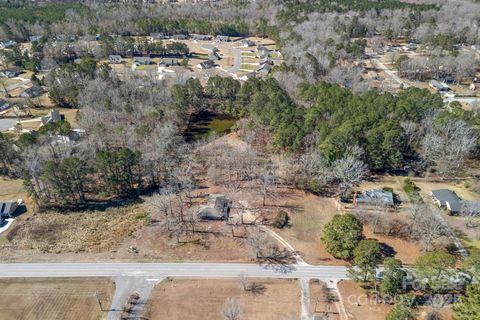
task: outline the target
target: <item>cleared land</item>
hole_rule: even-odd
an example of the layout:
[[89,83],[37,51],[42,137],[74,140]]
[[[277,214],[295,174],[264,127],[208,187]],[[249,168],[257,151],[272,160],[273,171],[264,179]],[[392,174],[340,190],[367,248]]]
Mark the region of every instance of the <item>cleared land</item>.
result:
[[221,312],[226,298],[236,298],[242,309],[242,319],[276,320],[291,316],[299,320],[300,312],[300,290],[298,282],[293,280],[265,279],[248,279],[263,287],[263,292],[256,294],[245,292],[242,288],[239,280],[235,279],[202,280],[192,279],[176,279],[165,281],[156,286],[150,297],[149,306],[147,310],[147,318],[151,320],[180,320],[187,319],[191,320],[216,319],[223,319]]
[[94,320],[105,319],[107,312],[101,311],[94,294],[98,292],[103,307],[107,310],[110,306],[114,290],[114,283],[108,279],[94,279],[88,278],[86,279],[4,279],[0,280],[0,320],[10,320],[14,319],[31,320],[39,319],[86,320]]
[[0,200],[16,200],[25,196],[25,192],[23,188],[22,182],[24,182],[20,179],[10,179],[6,177],[0,177]]

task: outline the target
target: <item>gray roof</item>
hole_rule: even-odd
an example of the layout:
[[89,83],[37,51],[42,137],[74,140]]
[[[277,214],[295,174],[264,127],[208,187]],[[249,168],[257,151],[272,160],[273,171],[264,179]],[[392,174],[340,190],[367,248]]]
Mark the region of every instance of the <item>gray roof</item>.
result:
[[16,201],[0,201],[0,215],[6,215],[10,216],[11,215],[15,212],[18,207],[18,202]]
[[219,220],[228,219],[230,208],[232,204],[232,201],[222,195],[213,195],[209,200],[208,204],[202,207],[198,213],[198,215],[201,219],[212,220]]
[[358,195],[357,198],[357,203],[366,204],[380,204],[393,206],[394,204],[393,193],[391,192],[380,189],[372,189],[370,190],[364,191],[363,193]]
[[10,106],[9,102],[5,101],[7,100],[0,99],[0,111],[6,109]]
[[39,86],[34,86],[29,88],[28,88],[21,93],[21,95],[22,97],[31,98],[37,97],[43,94],[44,92],[43,88]]
[[134,57],[133,61],[136,63],[145,64],[150,64],[151,62],[151,58],[149,57]]
[[160,61],[159,65],[168,66],[178,65],[179,63],[177,59],[169,58],[165,58]]
[[450,211],[455,212],[459,212],[461,209],[462,205],[462,201],[457,195],[455,192],[447,189],[440,189],[436,190],[432,190],[430,194],[433,198],[439,202],[441,207],[447,207]]

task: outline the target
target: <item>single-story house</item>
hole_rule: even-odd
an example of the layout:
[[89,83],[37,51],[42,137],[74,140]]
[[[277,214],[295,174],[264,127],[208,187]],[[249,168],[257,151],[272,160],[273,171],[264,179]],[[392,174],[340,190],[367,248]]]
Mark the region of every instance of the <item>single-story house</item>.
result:
[[0,100],[0,111],[2,111],[8,109],[10,107],[10,103],[5,100],[1,99]]
[[266,57],[262,59],[261,59],[259,63],[260,64],[265,64],[267,63],[273,65],[273,61],[270,57]]
[[469,88],[470,90],[474,90],[475,91],[480,90],[480,82],[474,82],[470,84]]
[[43,88],[40,86],[33,86],[23,91],[20,95],[21,97],[28,98],[34,98],[42,95],[44,92]]
[[164,58],[166,59],[162,59],[159,64],[161,66],[167,67],[179,65],[179,63],[178,59],[168,58]]
[[201,40],[205,41],[207,40],[211,40],[212,36],[203,34],[191,34],[192,39],[197,40]]
[[11,40],[3,40],[5,41],[0,41],[0,49],[4,49],[14,47],[17,43],[15,41]]
[[256,50],[258,54],[269,54],[270,52],[270,50],[266,47],[262,45],[259,45]]
[[431,198],[439,207],[448,209],[452,213],[457,213],[461,211],[462,207],[462,199],[458,197],[455,192],[447,189],[440,189],[436,190],[432,190],[430,193]]
[[395,204],[393,194],[392,192],[379,189],[370,189],[372,190],[367,190],[357,195],[355,192],[354,199],[354,204],[367,205],[381,205],[393,207]]
[[207,60],[207,61],[199,63],[198,65],[197,63],[197,68],[202,69],[202,70],[209,69],[215,66],[214,62],[211,60]]
[[430,80],[429,82],[429,86],[439,92],[443,92],[448,91],[450,90],[449,86],[443,83],[441,83],[436,80]]
[[229,36],[221,35],[217,35],[215,39],[215,41],[220,42],[228,42],[230,41],[230,37]]
[[168,36],[166,34],[162,33],[150,33],[149,37],[149,41],[152,42],[158,40],[168,39]]
[[245,81],[246,81],[251,78],[255,78],[256,76],[256,72],[250,72],[243,75],[244,76],[239,77],[240,80]]
[[218,52],[219,51],[214,51],[209,54],[208,59],[213,61],[220,60],[221,58]]
[[203,44],[201,48],[206,51],[211,52],[217,52],[219,51],[218,47],[215,46],[211,44],[205,44],[204,46]]
[[63,121],[63,117],[59,112],[58,110],[54,109],[53,109],[45,116],[41,117],[42,126],[50,122],[55,121]]
[[243,47],[249,47],[254,46],[257,44],[253,41],[248,39],[243,39],[240,41],[240,45]]
[[0,201],[0,217],[4,217],[11,218],[17,210],[20,205],[24,202],[20,199],[16,201],[12,200],[6,201]]
[[263,75],[266,75],[272,70],[273,66],[271,64],[265,63],[266,64],[262,64],[257,67],[256,72]]
[[201,207],[198,213],[198,218],[205,220],[228,220],[229,218],[230,209],[232,205],[232,201],[224,196],[222,195],[212,195],[208,201],[207,205]]
[[188,35],[184,34],[176,34],[172,36],[172,39],[175,40],[184,40],[188,39]]
[[42,36],[40,35],[31,35],[33,36],[29,36],[29,41],[32,42],[37,42],[41,40],[42,38]]
[[122,63],[122,57],[119,55],[109,55],[109,56],[108,60],[110,64],[118,64]]
[[5,69],[1,71],[0,72],[0,76],[8,78],[13,78],[23,73],[22,69],[18,68],[8,68],[10,69]]
[[152,63],[152,61],[150,57],[143,57],[139,56],[141,57],[134,57],[133,60],[134,63],[140,65],[148,65]]

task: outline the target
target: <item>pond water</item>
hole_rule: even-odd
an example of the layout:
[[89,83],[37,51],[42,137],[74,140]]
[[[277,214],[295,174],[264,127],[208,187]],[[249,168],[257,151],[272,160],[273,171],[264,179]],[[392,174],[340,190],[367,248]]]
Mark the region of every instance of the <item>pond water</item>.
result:
[[216,113],[208,111],[203,111],[203,112],[192,115],[186,132],[185,137],[187,141],[193,141],[205,138],[212,134],[222,135],[230,133],[230,130],[237,120],[236,118],[223,114]]

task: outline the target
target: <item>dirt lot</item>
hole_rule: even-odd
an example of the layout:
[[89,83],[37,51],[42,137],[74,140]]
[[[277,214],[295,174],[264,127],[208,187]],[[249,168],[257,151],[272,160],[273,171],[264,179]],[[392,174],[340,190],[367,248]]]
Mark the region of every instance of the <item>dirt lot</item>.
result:
[[360,288],[354,281],[348,280],[339,282],[338,286],[347,315],[349,315],[349,319],[356,320],[384,320],[393,306],[377,303],[373,297],[367,297],[362,288]]
[[242,319],[276,320],[293,315],[298,319],[300,315],[300,290],[298,282],[293,280],[265,279],[259,279],[254,281],[264,287],[264,292],[255,295],[244,291],[241,287],[239,280],[234,279],[224,280],[213,280],[173,279],[175,280],[161,282],[154,290],[150,298],[150,305],[147,311],[150,320],[170,320],[223,319],[221,312],[226,298],[236,298],[242,309]]
[[99,292],[102,304],[105,309],[109,309],[115,285],[111,280],[102,278],[98,279],[87,278],[85,279],[12,279],[0,280],[0,320],[10,320],[15,319],[30,320],[41,319],[84,320],[93,320],[106,319],[107,312],[100,311],[95,295],[95,291]]
[[324,283],[317,280],[310,280],[310,311],[313,315],[326,318],[332,320],[339,320],[341,319],[336,295],[329,292]]

